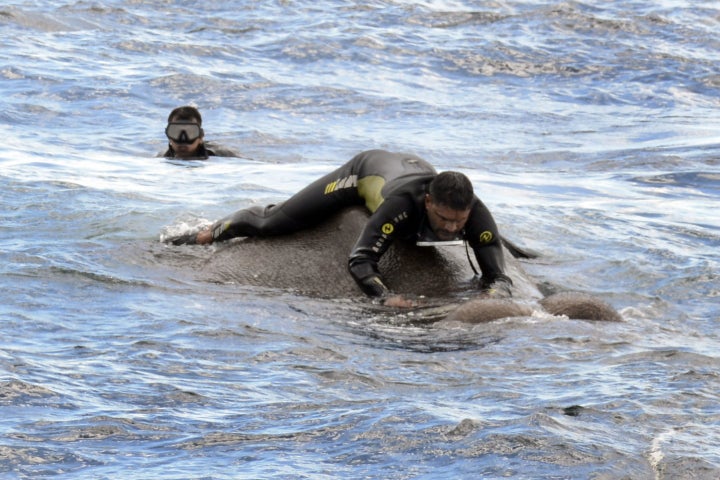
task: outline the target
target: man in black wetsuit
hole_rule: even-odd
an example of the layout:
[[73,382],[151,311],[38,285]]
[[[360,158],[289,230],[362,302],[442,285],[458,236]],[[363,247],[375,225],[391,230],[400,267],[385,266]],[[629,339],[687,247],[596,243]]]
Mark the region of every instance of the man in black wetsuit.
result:
[[197,108],[190,106],[183,106],[173,109],[168,117],[168,123],[165,132],[169,142],[167,151],[159,156],[169,158],[176,158],[184,160],[206,160],[209,156],[234,157],[239,156],[234,152],[205,142],[201,115]]
[[457,172],[438,173],[428,162],[414,155],[371,150],[359,154],[343,166],[312,183],[283,203],[241,210],[216,222],[204,230],[168,240],[175,244],[206,244],[238,237],[279,235],[291,233],[318,223],[346,207],[364,204],[371,214],[349,257],[349,272],[362,290],[370,297],[382,297],[387,306],[412,306],[411,302],[398,296],[391,296],[378,268],[378,261],[396,238],[430,241],[466,240],[474,252],[482,272],[481,289],[488,289],[497,286],[508,292],[512,282],[504,272],[504,262],[501,238],[491,213],[473,192],[473,188],[467,176]]

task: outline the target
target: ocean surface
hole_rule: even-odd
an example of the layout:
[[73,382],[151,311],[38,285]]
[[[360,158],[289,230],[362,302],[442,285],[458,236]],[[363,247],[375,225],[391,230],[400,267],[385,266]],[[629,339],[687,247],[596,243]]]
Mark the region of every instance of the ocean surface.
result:
[[[695,0],[585,1],[280,1],[6,0],[0,7],[0,212],[0,479],[118,479],[720,479],[720,160],[720,2]],[[461,170],[469,176],[506,237],[541,254],[523,266],[548,291],[574,290],[598,295],[621,312],[623,323],[587,322],[541,313],[474,325],[406,322],[406,313],[374,315],[361,299],[310,298],[296,292],[198,280],[193,271],[216,247],[170,247],[159,240],[165,234],[213,221],[244,206],[277,202],[361,151],[372,148],[416,153],[443,170]],[[238,151],[239,157],[183,162],[156,157],[167,146],[163,131],[170,109],[188,103],[200,108],[207,140]]]

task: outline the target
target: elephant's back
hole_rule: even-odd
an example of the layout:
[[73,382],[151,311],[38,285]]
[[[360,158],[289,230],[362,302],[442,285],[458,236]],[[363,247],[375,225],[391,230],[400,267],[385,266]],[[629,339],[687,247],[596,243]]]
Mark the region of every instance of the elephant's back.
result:
[[[331,297],[363,296],[347,270],[348,256],[367,220],[368,213],[360,207],[345,210],[315,227],[288,235],[259,238],[247,238],[230,242],[220,247],[204,266],[203,275],[208,280],[293,290],[314,296]],[[394,292],[430,296],[444,295],[457,288],[459,283],[470,279],[473,274],[462,246],[442,247],[421,247],[404,242],[395,242],[381,259],[380,268],[387,283]]]

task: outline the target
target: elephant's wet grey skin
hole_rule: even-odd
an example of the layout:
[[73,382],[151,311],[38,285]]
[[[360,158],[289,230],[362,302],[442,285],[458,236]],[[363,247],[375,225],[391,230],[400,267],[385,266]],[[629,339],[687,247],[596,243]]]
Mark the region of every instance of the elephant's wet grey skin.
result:
[[[347,271],[347,258],[368,217],[364,208],[348,209],[315,227],[288,235],[260,238],[246,238],[219,245],[202,270],[202,278],[207,281],[226,282],[290,290],[313,297],[332,298],[360,298],[364,296]],[[396,242],[381,259],[380,268],[389,287],[396,293],[431,297],[435,301],[445,298],[448,303],[456,303],[459,296],[473,294],[471,282],[473,274],[464,246],[421,247],[405,242]],[[526,316],[543,309],[541,300],[546,301],[552,314],[583,318],[587,311],[590,319],[618,320],[618,315],[613,308],[594,296],[564,292],[561,298],[544,300],[534,281],[526,274],[519,262],[506,249],[505,256],[507,272],[514,282],[512,299],[476,299],[463,304],[449,314],[448,318],[469,322],[481,322],[509,316]]]

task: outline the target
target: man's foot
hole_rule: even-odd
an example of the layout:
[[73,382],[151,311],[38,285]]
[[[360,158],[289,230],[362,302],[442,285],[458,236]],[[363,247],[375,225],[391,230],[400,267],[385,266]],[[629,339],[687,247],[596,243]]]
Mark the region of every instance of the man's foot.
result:
[[169,238],[165,241],[168,243],[172,243],[174,245],[193,245],[197,243],[197,232],[189,233]]

